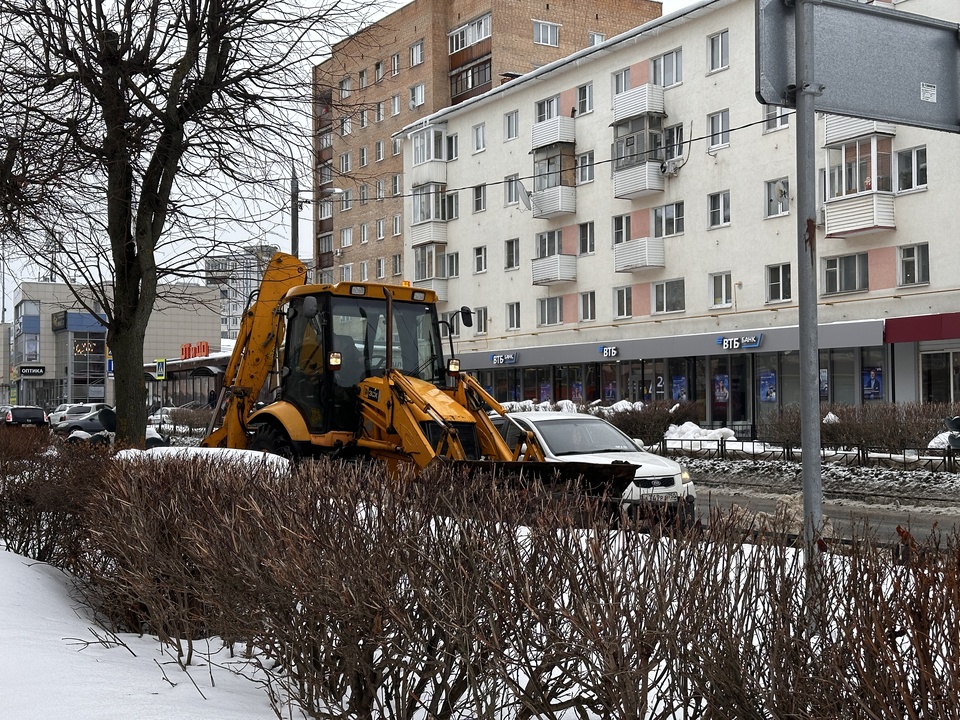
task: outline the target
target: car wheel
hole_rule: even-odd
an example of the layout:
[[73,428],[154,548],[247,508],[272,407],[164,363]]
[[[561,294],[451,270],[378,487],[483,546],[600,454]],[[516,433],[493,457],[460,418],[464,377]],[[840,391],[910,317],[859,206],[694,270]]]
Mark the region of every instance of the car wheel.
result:
[[284,431],[278,429],[271,425],[263,424],[258,427],[250,444],[250,449],[272,453],[293,461],[299,456],[292,442]]

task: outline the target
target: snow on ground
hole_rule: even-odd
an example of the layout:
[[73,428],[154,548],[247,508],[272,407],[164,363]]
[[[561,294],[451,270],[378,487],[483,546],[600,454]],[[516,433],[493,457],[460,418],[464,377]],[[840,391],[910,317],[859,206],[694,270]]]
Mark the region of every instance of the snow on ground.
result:
[[21,720],[262,720],[276,717],[262,686],[242,676],[256,677],[254,667],[240,658],[229,658],[217,639],[196,648],[205,655],[185,673],[154,637],[125,634],[112,638],[95,624],[71,593],[71,583],[59,570],[4,550],[0,544],[0,717]]

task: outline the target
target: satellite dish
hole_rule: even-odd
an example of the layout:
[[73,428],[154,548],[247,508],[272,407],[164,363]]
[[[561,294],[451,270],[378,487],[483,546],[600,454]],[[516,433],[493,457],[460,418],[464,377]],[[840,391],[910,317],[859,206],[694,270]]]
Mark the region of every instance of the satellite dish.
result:
[[517,179],[518,192],[520,200],[527,210],[531,210],[531,201],[529,192],[526,189],[521,181]]

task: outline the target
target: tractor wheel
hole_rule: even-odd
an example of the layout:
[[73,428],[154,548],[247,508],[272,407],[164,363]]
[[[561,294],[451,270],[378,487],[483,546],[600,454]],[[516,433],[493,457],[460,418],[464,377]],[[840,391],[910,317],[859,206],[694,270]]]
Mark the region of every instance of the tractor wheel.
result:
[[268,424],[263,424],[258,427],[250,444],[250,449],[262,451],[278,455],[292,461],[296,460],[298,455],[293,444],[284,432]]

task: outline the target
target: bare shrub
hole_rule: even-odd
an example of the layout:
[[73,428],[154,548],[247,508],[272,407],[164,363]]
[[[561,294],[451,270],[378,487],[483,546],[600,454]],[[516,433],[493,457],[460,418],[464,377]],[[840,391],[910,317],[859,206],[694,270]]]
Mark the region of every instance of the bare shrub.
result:
[[645,444],[654,444],[660,441],[672,425],[681,425],[686,422],[702,422],[703,414],[703,404],[696,402],[685,402],[656,401],[645,404],[642,410],[630,409],[606,414],[602,416],[631,437],[643,440]]
[[192,435],[194,431],[206,431],[213,414],[213,410],[207,407],[200,407],[198,408],[176,408],[170,411],[170,422],[174,427],[187,428]]

